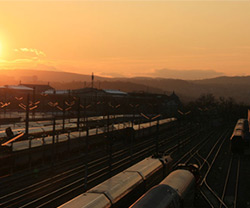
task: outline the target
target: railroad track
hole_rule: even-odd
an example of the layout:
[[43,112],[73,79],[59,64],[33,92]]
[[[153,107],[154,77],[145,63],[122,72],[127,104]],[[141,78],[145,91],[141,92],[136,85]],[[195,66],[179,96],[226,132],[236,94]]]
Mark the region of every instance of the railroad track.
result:
[[[4,185],[8,186],[11,184],[15,185],[19,181],[25,180],[25,176],[29,178],[31,178],[33,174],[34,176],[33,170],[31,173],[28,169],[27,172],[23,171],[20,171],[15,174],[16,175],[10,176],[12,175],[7,175],[1,178],[0,177],[1,183],[1,187],[4,188]],[[80,156],[73,157],[73,159],[66,160],[59,162],[61,161],[56,162],[55,169],[56,167],[56,170],[67,167],[72,168],[74,168],[75,165],[74,164],[78,165],[80,159],[82,162],[84,155],[80,154]],[[51,166],[50,164],[45,166],[44,165],[39,167],[33,167],[35,168],[39,168],[40,170],[40,171],[44,172],[52,167]],[[147,139],[146,141],[141,143],[142,146],[144,142],[146,146],[148,144],[147,142],[148,140]],[[169,135],[168,136],[169,131],[167,134],[164,134],[163,139],[165,136],[168,137]],[[174,132],[169,132],[171,133],[173,133]],[[121,147],[124,148],[124,146]],[[183,132],[184,133],[185,129]],[[139,134],[138,136],[140,136]],[[142,148],[141,146],[140,148]],[[119,149],[118,147],[117,149]],[[100,156],[102,156],[101,154]],[[1,190],[0,192],[1,194]],[[79,151],[80,153],[80,150]]]
[[213,169],[214,164],[217,159],[219,154],[221,154],[221,151],[224,144],[225,146],[226,141],[227,141],[230,134],[230,130],[228,128],[220,137],[215,143],[213,147],[209,152],[206,157],[201,156],[201,154],[198,154],[199,158],[203,161],[201,166],[200,168],[200,172],[203,173],[203,177],[200,183],[200,192],[202,196],[205,200],[208,206],[214,208],[220,207],[220,205],[224,207],[227,207],[223,200],[219,195],[211,186],[208,182],[208,179],[209,175]]
[[[189,149],[176,159],[173,165],[173,167],[175,167],[180,163],[197,162],[201,163],[199,162],[201,161],[197,160],[197,154],[203,147],[209,143],[211,143],[211,138],[216,138],[216,135],[219,133],[215,130],[213,130],[207,135],[203,137],[205,138],[197,138],[200,140],[194,145],[189,145],[192,147]],[[169,154],[172,155],[179,149],[175,149]]]
[[[231,155],[231,156],[228,168],[227,175],[225,181],[223,192],[221,198],[228,206],[229,207],[236,208],[237,206],[238,187],[239,183],[240,167],[240,156],[238,155]],[[223,207],[224,207],[221,203],[220,208]]]
[[[69,196],[74,191],[83,188],[83,185],[78,182],[83,181],[83,179],[79,179],[76,183],[76,181],[73,183],[77,186],[73,187],[70,187],[68,190],[68,186],[63,188],[64,190],[63,192],[61,188],[59,191],[61,192],[61,195],[57,193],[55,197],[50,195],[47,196],[51,198],[50,199],[46,198],[45,202],[43,204],[39,205],[35,205],[35,206],[40,207],[46,207],[52,204],[54,205],[52,206],[57,206],[59,205],[55,202],[57,198],[58,199],[60,200],[62,198]],[[88,182],[93,182],[95,179],[96,181],[98,176],[100,179],[100,177],[105,175],[105,170],[107,170],[109,168],[106,166],[94,173],[87,176],[88,178]],[[115,162],[117,163],[117,167],[114,163],[112,170],[118,169],[121,167],[121,163],[125,163],[129,164],[129,162],[128,162],[130,157],[127,154],[127,158],[125,154],[123,158],[123,159],[119,161]],[[141,159],[142,159],[152,154],[150,153],[145,153],[145,151],[143,151],[143,152],[141,155]],[[150,147],[148,148],[152,148],[154,145],[154,144]],[[123,164],[123,169],[125,168]],[[35,204],[31,205],[34,206],[34,205]]]
[[[200,192],[203,197],[207,202],[207,204],[211,207],[219,207],[219,204],[225,205],[225,204],[221,198],[214,191],[208,184],[207,181],[208,174],[209,174],[217,157],[221,150],[221,149],[229,135],[230,131],[227,129],[219,132],[215,131],[214,131],[202,139],[195,145],[190,149],[183,154],[178,160],[175,160],[175,162],[173,166],[175,167],[180,163],[197,163],[199,164],[201,175],[203,172],[203,177],[200,184],[201,184]],[[202,155],[202,151],[206,150],[209,149],[209,151],[204,154],[204,152]],[[175,149],[173,153],[176,151]]]
[[[87,181],[86,178],[86,171],[85,164],[79,164],[77,168],[74,168],[70,170],[51,178],[30,186],[15,192],[9,195],[6,195],[0,198],[1,202],[1,206],[7,206],[11,207],[16,206],[22,207],[23,206],[31,207],[36,206],[43,206],[44,203],[52,203],[57,199],[65,197],[65,194],[73,193],[76,191],[78,194],[79,189],[86,190],[85,182],[91,183],[98,180],[103,176],[107,175],[108,169],[107,165],[108,159],[108,154],[106,156],[99,160],[92,161],[91,163],[88,163],[88,168]],[[113,172],[114,171],[121,168],[121,164],[125,164],[129,157],[129,148],[127,148],[113,153],[113,158],[114,162],[112,168]],[[141,148],[149,145],[150,141],[145,141],[140,144],[136,145],[136,148]],[[141,159],[152,154],[145,151],[140,154]],[[151,141],[152,145],[150,146],[151,150],[155,143]],[[61,184],[60,188],[56,183],[57,184]],[[150,139],[154,141],[154,138]],[[46,188],[46,192],[44,191]],[[116,159],[121,158],[123,159]],[[161,137],[164,138],[164,136]],[[174,139],[174,137],[171,138]],[[99,167],[99,169],[96,168]],[[90,170],[93,169],[93,171]],[[75,176],[78,175],[78,177]]]

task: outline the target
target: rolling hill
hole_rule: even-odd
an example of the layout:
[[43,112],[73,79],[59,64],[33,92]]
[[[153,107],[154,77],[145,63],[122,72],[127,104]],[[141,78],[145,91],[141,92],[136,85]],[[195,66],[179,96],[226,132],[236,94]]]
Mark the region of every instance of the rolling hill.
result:
[[[118,89],[129,92],[136,91],[142,91],[152,93],[165,93],[169,94],[173,91],[186,101],[192,100],[198,97],[202,94],[211,93],[218,97],[222,96],[225,97],[231,97],[240,102],[250,103],[250,76],[230,77],[223,76],[209,79],[197,80],[166,79],[160,78],[137,77],[131,78],[110,78],[95,76],[94,82],[95,88],[112,89]],[[44,84],[50,82],[50,85],[58,89],[73,89],[90,86],[91,78],[91,73],[88,75],[57,71],[20,70],[1,70],[0,74],[2,78],[0,81],[0,85],[11,84],[17,84],[21,81],[23,83],[35,83]]]

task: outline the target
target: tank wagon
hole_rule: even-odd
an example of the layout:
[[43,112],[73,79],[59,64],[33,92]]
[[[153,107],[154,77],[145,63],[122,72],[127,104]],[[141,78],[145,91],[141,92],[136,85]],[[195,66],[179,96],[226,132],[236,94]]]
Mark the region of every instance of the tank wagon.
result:
[[143,193],[154,185],[160,182],[170,171],[172,167],[172,160],[170,156],[163,156],[165,157],[157,158],[149,157],[134,165],[91,189],[59,207],[62,208],[78,208],[80,207],[89,208],[126,207],[130,205],[143,194]]
[[233,153],[241,153],[245,154],[246,152],[249,148],[249,127],[248,120],[246,119],[239,119],[236,124],[232,135],[230,139],[231,151]]
[[152,188],[132,205],[130,208],[173,208],[192,207],[194,198],[195,188],[199,174],[199,169],[197,165],[189,165],[184,168],[184,166],[172,172],[158,185]]

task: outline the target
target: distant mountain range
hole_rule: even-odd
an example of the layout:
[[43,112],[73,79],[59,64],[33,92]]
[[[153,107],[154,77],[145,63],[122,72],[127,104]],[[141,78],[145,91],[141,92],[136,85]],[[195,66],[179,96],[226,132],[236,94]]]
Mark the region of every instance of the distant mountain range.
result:
[[[230,97],[234,98],[238,102],[250,103],[250,76],[232,77],[221,76],[216,78],[197,80],[166,79],[160,78],[137,77],[131,78],[110,78],[95,76],[94,81],[95,88],[112,89],[119,89],[128,92],[137,91],[141,91],[153,93],[164,93],[169,94],[174,91],[182,99],[188,101],[192,100],[198,97],[202,94],[211,93],[218,97],[222,96],[226,98]],[[91,79],[91,75],[85,75],[67,72],[51,71],[25,70],[0,70],[0,77],[1,75],[0,85],[24,83],[36,83],[45,84],[49,82],[50,85],[58,89],[75,89],[90,86]]]

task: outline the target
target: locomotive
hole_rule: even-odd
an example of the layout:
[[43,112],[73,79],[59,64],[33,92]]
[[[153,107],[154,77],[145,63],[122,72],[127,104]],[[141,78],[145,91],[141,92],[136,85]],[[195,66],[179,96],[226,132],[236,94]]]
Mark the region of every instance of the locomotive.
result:
[[232,135],[230,139],[231,151],[233,153],[235,153],[246,154],[249,148],[249,124],[247,119],[239,119],[236,124]]

